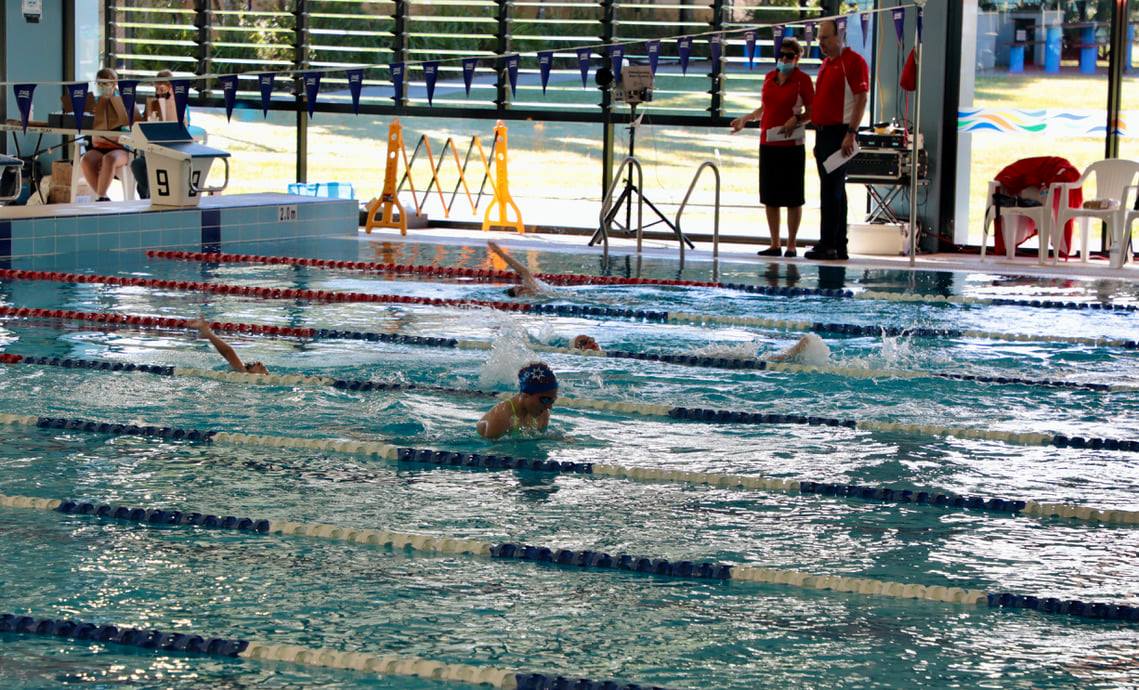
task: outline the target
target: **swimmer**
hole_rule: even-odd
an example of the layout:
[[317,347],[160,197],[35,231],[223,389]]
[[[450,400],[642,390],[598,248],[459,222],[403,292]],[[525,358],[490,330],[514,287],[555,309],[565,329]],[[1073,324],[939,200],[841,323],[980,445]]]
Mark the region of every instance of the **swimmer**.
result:
[[490,250],[510,266],[519,276],[521,281],[520,285],[511,287],[506,290],[506,294],[511,297],[517,297],[536,296],[546,292],[545,288],[535,279],[530,271],[519,261],[510,255],[493,241],[488,241],[487,245]]
[[595,351],[600,352],[602,351],[595,339],[590,336],[583,334],[581,334],[574,337],[571,345],[572,349],[579,350]]
[[780,362],[792,362],[814,366],[821,366],[825,365],[830,355],[830,350],[824,341],[817,334],[809,333],[799,339],[795,345],[781,352],[764,357],[767,361]]
[[499,403],[484,415],[477,425],[477,431],[483,438],[496,439],[508,433],[518,430],[544,431],[548,426],[550,411],[557,398],[558,384],[555,374],[545,363],[533,362],[520,369],[518,373],[519,392],[509,399]]
[[201,337],[208,339],[219,353],[225,358],[233,371],[256,374],[269,374],[268,369],[259,361],[244,363],[231,346],[216,335],[205,320],[198,319],[190,322],[190,326],[197,328]]

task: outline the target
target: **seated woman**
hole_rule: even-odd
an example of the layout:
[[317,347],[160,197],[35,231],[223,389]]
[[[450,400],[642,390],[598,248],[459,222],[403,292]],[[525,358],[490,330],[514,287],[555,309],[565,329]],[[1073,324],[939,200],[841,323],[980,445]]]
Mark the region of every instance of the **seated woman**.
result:
[[[96,202],[110,201],[107,192],[118,171],[128,163],[129,155],[122,145],[116,141],[102,137],[93,137],[90,147],[81,159],[81,167],[86,182],[96,194]],[[95,130],[112,131],[121,129],[129,125],[125,106],[117,91],[117,74],[111,68],[102,68],[96,74],[97,97],[88,96],[85,111],[94,113],[94,125]]]
[[558,383],[554,373],[545,363],[533,362],[518,371],[519,392],[509,399],[499,403],[484,415],[477,425],[477,431],[483,438],[494,439],[515,431],[543,431],[547,428],[551,409],[557,399]]
[[215,348],[226,360],[232,370],[238,372],[256,374],[269,374],[268,369],[259,361],[244,363],[231,346],[216,335],[204,320],[198,319],[190,323],[191,326],[197,328],[201,337],[208,339]]

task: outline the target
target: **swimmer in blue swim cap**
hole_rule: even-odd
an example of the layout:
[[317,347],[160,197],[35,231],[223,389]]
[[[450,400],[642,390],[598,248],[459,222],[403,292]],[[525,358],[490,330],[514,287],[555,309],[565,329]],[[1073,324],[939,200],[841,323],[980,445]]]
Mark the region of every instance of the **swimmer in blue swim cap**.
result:
[[518,371],[519,392],[510,398],[498,404],[485,414],[477,425],[478,432],[483,438],[494,439],[515,431],[543,431],[547,428],[551,409],[557,399],[558,391],[558,382],[554,373],[545,363],[535,362],[525,366]]
[[204,320],[199,319],[190,322],[190,326],[197,328],[201,337],[207,339],[226,360],[233,371],[256,374],[268,374],[269,372],[266,366],[259,361],[255,361],[247,363],[243,362],[232,347],[216,335]]
[[489,250],[505,262],[513,270],[519,275],[522,284],[508,288],[505,292],[510,297],[518,297],[537,296],[548,291],[543,286],[522,263],[510,255],[492,240],[487,242]]

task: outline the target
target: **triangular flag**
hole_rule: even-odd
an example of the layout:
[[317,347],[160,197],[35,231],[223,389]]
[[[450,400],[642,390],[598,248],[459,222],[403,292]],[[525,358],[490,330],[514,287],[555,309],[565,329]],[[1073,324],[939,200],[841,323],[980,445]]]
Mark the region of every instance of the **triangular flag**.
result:
[[133,126],[136,114],[135,108],[137,95],[137,80],[119,80],[118,85],[119,93],[128,116],[128,127]]
[[393,84],[393,98],[398,105],[403,97],[403,88],[405,64],[401,62],[399,63],[393,63],[389,65],[389,71],[390,79]]
[[591,56],[591,50],[588,48],[579,48],[576,52],[583,88],[587,87],[588,76],[589,72]]
[[893,9],[892,14],[896,31],[897,38],[899,42],[903,42],[904,31],[905,9],[903,8]]
[[677,41],[677,49],[679,57],[679,60],[683,75],[686,75],[692,43],[692,38],[685,36],[679,38]]
[[237,75],[224,75],[217,78],[221,87],[227,119],[229,122],[236,102],[236,92],[238,80]]
[[864,48],[868,46],[871,16],[869,12],[863,12],[860,16],[861,25]]
[[713,72],[718,72],[720,68],[720,63],[722,56],[723,35],[718,33],[711,36],[709,42],[711,60]]
[[753,68],[754,64],[756,37],[756,30],[750,30],[745,32],[745,55],[747,59],[749,70]]
[[69,84],[67,88],[72,108],[72,112],[75,122],[77,133],[81,131],[85,106],[88,93],[88,86],[86,82],[81,83]]
[[26,134],[29,122],[32,104],[36,84],[17,84],[13,86],[24,134]]
[[258,74],[258,81],[260,90],[263,113],[263,117],[267,117],[267,112],[269,108],[275,78],[275,74],[271,73]]
[[307,108],[309,119],[313,118],[322,72],[307,72],[302,74]]
[[517,80],[520,58],[518,54],[504,56],[505,62],[509,84],[510,84],[512,97],[516,97]]
[[620,84],[624,50],[624,46],[619,44],[608,45],[608,50],[614,82]]
[[836,19],[835,22],[839,37],[841,37],[845,40],[847,29],[848,21],[847,17],[843,16]]
[[171,80],[171,84],[178,122],[185,123],[185,117],[188,100],[189,80],[181,79],[176,80]]
[[554,50],[538,51],[538,63],[540,71],[540,77],[543,94],[545,96],[547,88],[554,55]]
[[804,27],[804,40],[805,44],[804,49],[804,55],[809,57],[811,49],[811,44],[815,35],[815,30],[816,26],[815,22],[807,22]]
[[469,97],[474,74],[476,70],[479,58],[477,57],[468,57],[462,59],[462,69],[466,95]]
[[357,115],[359,115],[359,105],[364,73],[364,69],[351,69],[346,71],[354,112]]
[[438,73],[439,61],[425,61],[422,65],[429,105],[433,105],[433,99]]
[[773,47],[775,60],[778,62],[780,58],[780,53],[782,44],[789,30],[789,28],[782,25],[776,25],[772,27],[773,35]]
[[648,57],[651,75],[655,77],[659,61],[661,46],[661,42],[658,40],[652,40],[645,43],[646,50]]

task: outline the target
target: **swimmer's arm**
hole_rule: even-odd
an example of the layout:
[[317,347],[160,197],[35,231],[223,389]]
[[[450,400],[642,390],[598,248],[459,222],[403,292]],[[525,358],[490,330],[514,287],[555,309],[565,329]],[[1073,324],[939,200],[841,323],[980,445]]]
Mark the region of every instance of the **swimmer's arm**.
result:
[[541,293],[542,289],[526,266],[503,250],[494,241],[488,241],[488,248],[511,267],[520,277],[523,285],[530,290]]
[[807,336],[803,336],[797,343],[790,348],[780,353],[767,357],[772,361],[783,361],[794,358],[801,354],[806,348],[809,341]]
[[484,415],[482,419],[478,422],[476,428],[480,436],[489,439],[497,439],[510,431],[511,415],[506,411],[506,407],[503,403],[499,403]]
[[232,370],[240,372],[244,372],[245,370],[243,362],[230,345],[216,335],[212,330],[207,323],[202,320],[197,320],[191,324],[197,327],[201,336],[208,339],[221,356],[226,359]]

